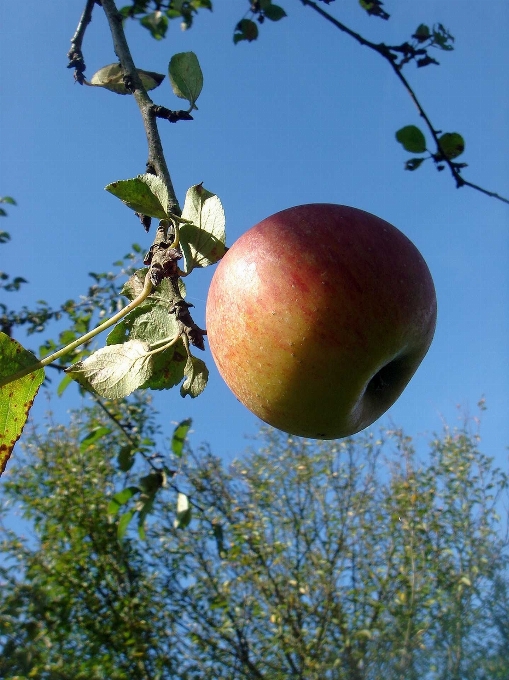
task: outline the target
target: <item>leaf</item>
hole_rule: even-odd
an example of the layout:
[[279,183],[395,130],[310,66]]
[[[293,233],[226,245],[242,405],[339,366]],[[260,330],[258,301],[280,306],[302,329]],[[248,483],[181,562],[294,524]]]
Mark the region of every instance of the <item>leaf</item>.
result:
[[164,478],[162,473],[158,472],[152,472],[145,476],[140,478],[139,482],[142,489],[145,494],[152,495],[156,493],[156,491],[160,489],[163,484]]
[[206,386],[209,373],[205,363],[201,360],[189,354],[184,370],[185,380],[180,389],[181,396],[184,397],[188,395],[194,398],[198,396],[202,393]]
[[80,451],[83,452],[90,446],[92,446],[98,441],[105,436],[111,432],[111,429],[107,427],[102,426],[95,428],[82,439],[80,443]]
[[[147,299],[117,324],[107,337],[107,344],[110,346],[123,343],[128,340],[141,340],[151,344],[166,338],[176,337],[180,331],[175,315],[168,312],[173,303],[174,298],[170,282],[166,279],[155,289]],[[147,381],[139,387],[158,390],[169,389],[179,384],[184,376],[184,369],[187,355],[182,340],[180,340],[167,349],[152,355],[152,371]],[[143,283],[145,275],[142,271],[139,277],[137,271],[125,285],[122,293],[132,300],[138,293],[139,288]]]
[[[124,83],[124,77],[122,69],[119,63],[115,63],[106,66],[97,71],[92,77],[89,84],[93,86],[102,87],[118,94],[124,95],[131,94],[131,92]],[[136,69],[145,89],[148,91],[155,89],[161,84],[165,76],[155,72],[145,71],[141,69]]]
[[396,132],[396,140],[401,143],[406,150],[413,153],[424,153],[426,150],[426,141],[424,135],[418,127],[411,125],[402,128]]
[[61,397],[63,393],[67,388],[73,381],[73,380],[70,375],[66,375],[60,382],[57,388],[57,395]]
[[169,305],[155,304],[149,297],[120,321],[108,335],[106,341],[108,346],[121,344],[128,340],[141,340],[151,344],[164,338],[176,335],[178,331],[178,324],[174,315],[168,312]]
[[186,437],[192,424],[192,419],[189,419],[184,420],[178,424],[173,433],[171,443],[171,448],[174,455],[179,458],[182,456],[183,448],[185,443]]
[[430,30],[428,26],[424,24],[420,24],[417,28],[415,32],[412,37],[414,38],[419,42],[423,42],[427,40],[431,35]]
[[227,551],[224,542],[224,533],[223,528],[221,524],[215,523],[213,526],[213,532],[219,557],[223,559],[227,556]]
[[[0,476],[4,470],[16,442],[20,437],[34,399],[44,379],[45,374],[43,369],[38,369],[32,373],[6,385],[0,387]],[[33,353],[25,349],[16,341],[0,331],[0,379],[12,375],[21,369],[36,363],[37,359]]]
[[191,187],[187,192],[182,217],[192,223],[186,223],[180,229],[181,248],[184,258],[184,270],[187,274],[195,267],[203,267],[213,264],[222,258],[226,251],[225,217],[220,198],[203,188],[201,184]]
[[109,504],[107,509],[107,513],[113,516],[117,514],[121,506],[126,504],[134,495],[140,493],[140,489],[135,486],[129,486],[114,495]]
[[263,10],[263,15],[268,19],[272,21],[278,21],[287,16],[285,10],[279,6],[270,4]]
[[168,18],[159,9],[153,12],[140,19],[140,24],[149,30],[153,38],[160,40],[165,37],[169,24]]
[[135,448],[130,445],[126,445],[120,449],[119,453],[117,457],[117,463],[119,468],[122,472],[126,472],[130,470],[134,464],[135,460]]
[[80,384],[95,391],[99,395],[109,399],[116,399],[126,397],[148,380],[152,373],[152,357],[147,343],[137,340],[132,340],[120,345],[107,346],[98,350],[86,359],[70,366],[65,372],[70,375]]
[[167,189],[163,180],[155,175],[146,173],[133,179],[121,180],[111,183],[104,188],[122,201],[130,208],[136,212],[160,219],[164,219],[168,217],[169,205],[169,198]]
[[182,340],[180,339],[176,344],[164,351],[157,353],[153,357],[153,372],[149,380],[139,387],[144,389],[161,390],[171,389],[180,383],[184,376],[184,371],[186,363],[186,351]]
[[132,509],[120,517],[117,529],[117,536],[120,541],[123,538],[130,523],[133,517],[137,510]]
[[173,91],[177,97],[188,100],[192,109],[196,108],[195,104],[201,92],[203,85],[203,76],[199,62],[194,52],[184,52],[173,55],[169,63],[169,76]]
[[11,197],[10,196],[6,196],[4,197],[0,197],[0,203],[5,203],[16,206],[17,204],[15,200]]
[[[390,16],[382,7],[383,3],[382,0],[359,0],[359,3],[362,8],[365,9],[368,14],[372,16],[377,16],[384,20],[389,20]],[[331,0],[323,0],[328,3]]]
[[408,160],[407,160],[405,164],[405,169],[410,171],[414,171],[427,159],[423,158],[413,158]]
[[151,494],[147,499],[138,511],[138,533],[141,540],[145,540],[146,536],[144,525],[147,515],[151,513],[153,508],[155,498],[155,494]]
[[459,156],[464,152],[465,144],[463,137],[458,133],[444,133],[439,139],[440,147],[445,157],[449,159],[453,159]]
[[244,40],[251,42],[258,38],[258,29],[257,24],[253,21],[249,19],[243,19],[236,25],[235,32],[233,38],[234,44]]
[[188,497],[186,494],[179,492],[177,498],[177,511],[176,518],[174,521],[174,527],[182,529],[186,528],[189,524],[192,518],[192,510],[189,501]]

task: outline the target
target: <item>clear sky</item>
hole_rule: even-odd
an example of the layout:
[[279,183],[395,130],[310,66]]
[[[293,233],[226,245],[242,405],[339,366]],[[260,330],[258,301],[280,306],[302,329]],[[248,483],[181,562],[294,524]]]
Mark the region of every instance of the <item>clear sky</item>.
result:
[[[483,418],[484,449],[505,467],[509,440],[509,206],[467,188],[457,190],[447,171],[440,173],[428,162],[413,174],[402,169],[408,155],[395,140],[394,133],[404,125],[420,123],[413,104],[383,59],[333,28],[297,0],[279,0],[290,16],[278,23],[265,22],[256,43],[233,45],[233,28],[248,4],[238,0],[216,0],[213,13],[201,12],[191,30],[183,33],[174,22],[165,41],[157,42],[134,22],[128,25],[128,36],[137,66],[164,73],[174,52],[196,51],[206,79],[194,122],[160,125],[168,163],[181,202],[188,187],[199,182],[220,196],[226,212],[229,245],[253,224],[280,209],[307,202],[345,203],[371,212],[393,223],[412,239],[427,260],[436,285],[439,308],[437,332],[431,350],[407,389],[380,424],[394,423],[422,441],[441,426],[441,418],[457,423],[457,404],[475,415],[477,402],[484,394],[488,409]],[[26,0],[0,9],[0,79],[0,195],[13,195],[19,204],[0,225],[12,234],[11,244],[0,246],[1,268],[30,282],[7,299],[10,306],[33,305],[41,298],[54,305],[87,292],[89,271],[104,272],[136,242],[147,248],[151,242],[129,210],[102,189],[106,184],[144,172],[147,146],[135,100],[73,83],[72,72],[66,69],[66,54],[84,2]],[[454,52],[436,52],[441,65],[419,69],[408,65],[406,73],[437,129],[460,132],[466,140],[465,178],[506,196],[509,192],[509,4],[504,0],[427,0],[419,3],[385,0],[391,19],[387,22],[366,15],[355,0],[330,3],[328,11],[372,41],[400,44],[422,23],[443,23],[456,38]],[[192,416],[194,423],[193,443],[209,442],[214,452],[230,458],[243,450],[248,436],[257,432],[257,420],[228,392],[206,351],[211,377],[205,393],[196,400],[182,399],[177,390],[156,394],[156,404],[166,424]],[[104,17],[97,6],[83,46],[88,75],[116,60]],[[210,267],[187,280],[188,298],[196,306],[195,319],[202,326],[208,285],[214,269]],[[63,419],[67,409],[80,403],[74,385],[60,399],[54,395],[50,406]],[[166,82],[152,94],[156,103],[181,108]],[[15,337],[35,350],[45,337],[24,338],[20,332]],[[38,420],[48,405],[40,395],[33,412]]]

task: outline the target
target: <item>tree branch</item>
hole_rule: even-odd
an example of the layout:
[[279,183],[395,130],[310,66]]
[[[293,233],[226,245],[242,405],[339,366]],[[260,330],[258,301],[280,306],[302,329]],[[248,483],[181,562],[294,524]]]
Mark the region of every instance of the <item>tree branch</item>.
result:
[[141,113],[148,144],[148,152],[147,169],[163,179],[168,190],[170,204],[168,209],[180,216],[181,212],[164,155],[161,139],[158,130],[156,116],[157,109],[148,95],[137,72],[124,32],[122,18],[116,7],[114,0],[102,0],[102,5],[111,30],[115,52],[120,62],[124,75],[126,83],[132,91]]
[[69,63],[67,68],[75,68],[75,79],[79,84],[83,85],[84,81],[84,72],[86,68],[82,51],[82,44],[87,26],[91,22],[93,9],[97,0],[87,0],[86,5],[77,27],[76,31],[71,40],[71,48],[68,53]]
[[398,64],[393,52],[396,48],[390,47],[382,43],[378,44],[371,42],[349,28],[327,12],[312,0],[300,0],[304,6],[308,6],[329,22],[339,30],[347,34],[360,44],[369,48],[381,55],[390,65],[395,74],[407,91],[432,136],[437,148],[437,154],[440,158],[440,163],[445,163],[449,168],[458,188],[465,186],[472,188],[486,195],[497,199],[509,205],[509,199],[479,186],[464,179],[461,175],[456,163],[449,158],[442,148],[438,136],[438,132],[432,124],[411,86],[401,71],[402,64]]

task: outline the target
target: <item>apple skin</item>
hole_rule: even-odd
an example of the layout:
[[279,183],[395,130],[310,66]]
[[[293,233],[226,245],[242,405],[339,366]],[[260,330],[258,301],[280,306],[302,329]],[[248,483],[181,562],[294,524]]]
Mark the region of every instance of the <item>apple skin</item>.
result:
[[379,418],[399,397],[425,356],[434,335],[437,306],[433,281],[423,257],[407,237],[388,222],[359,209],[335,204],[310,204],[290,208],[270,216],[243,234],[226,253],[214,273],[207,299],[206,325],[211,351],[220,374],[237,398],[260,419],[287,433],[317,439],[343,438],[362,430]]

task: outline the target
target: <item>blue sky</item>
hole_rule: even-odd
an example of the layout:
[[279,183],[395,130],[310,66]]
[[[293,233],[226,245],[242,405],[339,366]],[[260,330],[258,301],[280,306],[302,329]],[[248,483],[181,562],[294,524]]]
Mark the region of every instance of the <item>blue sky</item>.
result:
[[[408,155],[393,137],[401,126],[420,123],[415,107],[382,58],[340,33],[297,0],[279,0],[290,16],[278,23],[264,23],[257,43],[233,45],[233,29],[248,4],[240,0],[216,0],[214,13],[202,12],[188,33],[172,24],[165,41],[157,42],[133,22],[128,25],[128,38],[138,67],[165,73],[172,54],[193,49],[200,59],[205,80],[194,122],[160,125],[168,163],[181,203],[189,186],[200,182],[221,197],[226,214],[229,245],[253,224],[278,210],[308,202],[345,203],[371,212],[393,223],[412,239],[426,258],[436,285],[439,309],[437,332],[428,355],[401,398],[378,423],[395,423],[423,443],[443,420],[457,423],[459,405],[474,416],[478,400],[485,395],[488,409],[482,420],[483,449],[505,467],[509,440],[509,206],[467,188],[457,190],[451,177],[426,163],[415,174],[402,170]],[[74,84],[71,71],[66,70],[66,54],[84,2],[77,0],[47,3],[27,0],[11,11],[1,7],[0,75],[2,83],[0,114],[0,195],[13,195],[18,203],[1,226],[12,234],[12,243],[1,247],[2,269],[30,280],[19,293],[9,295],[7,303],[22,306],[44,298],[53,306],[87,291],[90,271],[105,271],[136,242],[147,248],[152,243],[130,211],[103,189],[106,184],[144,172],[147,145],[134,99]],[[329,11],[373,42],[402,43],[422,23],[443,23],[456,38],[454,52],[436,52],[441,65],[419,70],[410,65],[405,72],[437,129],[460,132],[466,140],[465,178],[503,195],[509,195],[509,84],[509,4],[504,0],[445,0],[415,3],[387,0],[385,6],[392,16],[388,22],[366,16],[355,0],[329,4]],[[211,377],[205,393],[196,400],[182,399],[176,390],[155,395],[155,402],[169,430],[173,421],[193,417],[193,443],[209,442],[214,452],[229,459],[242,451],[259,424],[233,396],[219,376],[207,351]],[[83,46],[88,75],[116,60],[104,17],[98,7]],[[195,321],[203,325],[206,295],[213,268],[206,269],[187,280],[188,298],[196,306]],[[50,404],[59,419],[80,400],[74,385],[61,398],[53,397]],[[166,80],[153,94],[155,102],[173,108],[181,108]],[[32,414],[39,420],[49,403],[40,395]],[[36,349],[44,338],[32,337],[25,344]]]

